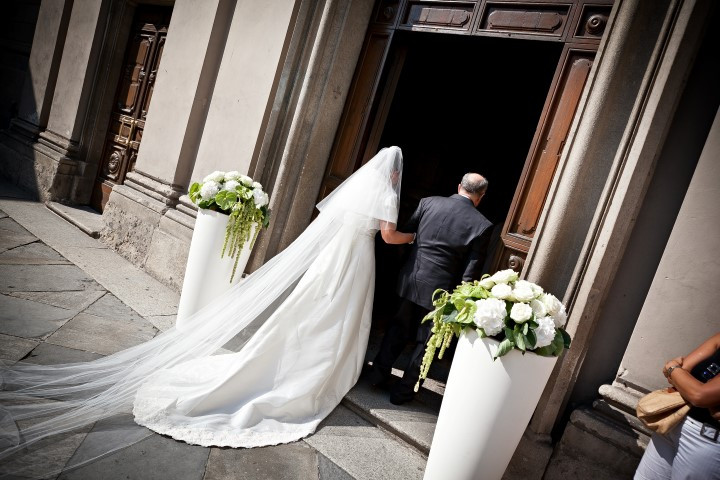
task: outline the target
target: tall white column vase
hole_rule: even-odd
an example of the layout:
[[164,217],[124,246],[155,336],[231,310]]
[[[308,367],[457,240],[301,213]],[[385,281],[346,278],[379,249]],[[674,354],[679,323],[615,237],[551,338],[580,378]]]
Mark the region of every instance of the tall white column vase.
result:
[[[229,257],[227,253],[221,258],[221,253],[226,231],[229,216],[212,210],[198,209],[193,235],[191,241],[175,326],[180,329],[184,328],[185,320],[240,281],[250,255],[249,245],[245,245],[240,252],[236,272],[231,283],[230,279],[235,259]],[[251,239],[257,225],[253,225],[251,232]]]
[[424,476],[424,480],[462,480],[479,479],[486,480],[501,479],[529,421],[556,362],[557,357],[545,357],[513,350],[493,362],[493,356],[500,342],[486,338],[480,339],[475,331],[471,330],[462,334],[458,341],[431,446]]

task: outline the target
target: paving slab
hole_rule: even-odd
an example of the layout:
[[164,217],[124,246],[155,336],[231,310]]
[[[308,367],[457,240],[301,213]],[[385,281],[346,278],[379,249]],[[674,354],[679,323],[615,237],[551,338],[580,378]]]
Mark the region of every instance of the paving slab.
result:
[[14,248],[0,253],[0,264],[16,264],[39,265],[69,265],[71,263],[54,250],[38,241],[20,246]]
[[76,227],[46,208],[45,204],[14,199],[0,198],[0,208],[21,225],[33,235],[61,253],[60,246],[71,246],[87,248],[97,248],[102,245],[96,240],[84,234]]
[[[140,479],[167,480],[202,480],[210,450],[204,447],[190,445],[158,435],[153,435],[116,453],[71,471],[63,473],[58,480],[86,480],[90,479],[115,480]],[[82,448],[86,445],[91,446],[93,442],[84,442],[76,455],[89,455],[88,451]],[[71,464],[76,461],[71,459]]]
[[149,322],[124,319],[108,318],[81,313],[75,317],[52,335],[46,339],[47,343],[100,354],[107,355],[126,349],[152,339],[156,335],[157,331]]
[[91,252],[79,247],[66,247],[58,251],[94,278],[106,289],[112,292],[124,303],[144,317],[151,316],[176,315],[180,294],[162,284],[148,274],[142,271],[113,251],[106,249],[97,249]]
[[307,443],[356,479],[393,480],[401,479],[405,480],[422,479],[426,461],[422,455],[412,448],[401,443],[364,420],[343,406],[338,406],[323,422],[315,434],[305,439]]
[[76,312],[29,300],[17,298],[8,295],[0,294],[0,333],[25,338],[43,338],[53,333],[74,316]]
[[103,355],[85,351],[64,347],[43,342],[37,345],[22,361],[42,365],[55,365],[72,363],[87,362],[103,357]]
[[265,480],[305,480],[318,478],[318,460],[316,451],[304,442],[296,442],[291,444],[249,449],[237,449],[213,448],[210,454],[205,475],[203,480],[229,480],[242,479]]
[[176,314],[179,300],[179,293],[164,285],[97,240],[86,235],[65,220],[46,208],[43,204],[26,202],[0,197],[0,208],[13,218],[32,234],[76,265],[80,267],[107,289],[115,294],[124,303],[143,316],[160,316]]
[[0,210],[0,219],[2,218],[6,218],[8,217],[7,213],[3,212],[5,211]]
[[168,330],[174,326],[176,322],[176,315],[161,315],[157,316],[148,316],[144,318],[154,325],[159,331],[164,332]]
[[27,339],[8,335],[0,334],[0,359],[14,362],[23,358],[39,344],[39,340]]
[[96,422],[86,436],[83,442],[66,465],[66,469],[77,468],[100,458],[118,454],[122,449],[132,446],[155,434],[150,430],[135,423],[132,414],[119,414]]
[[0,464],[0,477],[12,479],[25,479],[52,478],[56,477],[84,439],[85,432],[78,432],[58,435],[46,438],[30,446],[27,450],[5,459]]
[[36,237],[32,235],[11,218],[8,217],[4,218],[0,218],[0,253],[27,244],[37,241]]
[[0,292],[5,293],[22,291],[31,292],[70,291],[103,290],[101,286],[75,265],[0,265]]
[[107,293],[100,298],[85,309],[84,313],[97,316],[111,318],[120,318],[134,321],[145,322],[145,319],[136,312],[119,300],[116,296],[111,293]]
[[[0,462],[0,478],[20,479],[55,478],[82,442],[90,428],[89,426],[74,431],[48,437],[30,445]],[[45,403],[53,401],[42,400],[26,397],[14,398],[13,404],[22,405],[41,402]],[[21,429],[27,428],[44,420],[41,417],[17,421],[18,425]]]
[[8,295],[18,298],[21,298],[74,311],[74,312],[79,313],[84,310],[100,298],[106,294],[106,290],[84,290],[82,291],[39,292],[12,292]]
[[318,452],[318,480],[354,480],[353,477],[340,467]]

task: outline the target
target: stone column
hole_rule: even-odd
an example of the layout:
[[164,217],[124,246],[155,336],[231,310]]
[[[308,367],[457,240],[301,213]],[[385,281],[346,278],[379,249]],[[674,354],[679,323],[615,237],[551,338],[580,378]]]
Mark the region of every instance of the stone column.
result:
[[36,159],[36,169],[47,171],[50,175],[42,175],[38,181],[47,181],[49,185],[40,191],[47,190],[49,199],[62,201],[71,197],[74,178],[83,176],[85,164],[79,157],[83,128],[95,80],[97,64],[105,33],[106,19],[109,12],[110,0],[74,0],[73,5],[46,128],[39,136]]
[[661,368],[670,359],[688,354],[705,340],[718,332],[716,289],[720,281],[720,262],[715,255],[720,249],[720,213],[717,207],[720,202],[720,111],[718,111],[676,221],[622,361],[617,381],[637,390],[646,391],[662,388],[668,384],[661,374]]
[[[535,241],[529,253],[524,272],[527,278],[560,295],[571,309],[568,330],[574,338],[571,349],[559,360],[531,421],[526,442],[516,451],[516,457],[533,450],[545,450],[545,462],[550,454],[549,434],[562,413],[590,344],[591,336],[624,251],[669,126],[702,35],[702,25],[709,8],[709,2],[682,1],[622,0],[616,3],[581,105],[548,197]],[[542,467],[532,465],[525,473],[543,471]],[[518,465],[523,463],[520,458],[512,462]]]
[[[184,194],[191,180],[199,180],[214,170],[237,170],[247,174],[266,123],[268,112],[273,103],[290,34],[300,1],[286,0],[269,3],[239,0],[232,11],[226,14],[231,20],[220,63],[215,78],[206,118],[196,127],[195,149],[187,148],[185,144],[175,144],[178,160],[173,179],[177,195]],[[195,213],[193,205],[184,196],[177,207],[166,212],[153,236],[148,249],[146,268],[158,278],[179,289],[182,285],[187,255]],[[166,142],[160,142],[161,136],[156,134],[148,147],[142,143],[137,169],[140,173],[157,178],[161,178],[163,165],[156,161],[161,152],[156,152],[152,162],[143,163],[157,142],[158,147],[167,150]],[[161,107],[156,107],[155,98],[151,109],[162,108],[166,115],[177,116],[174,98],[168,97],[168,104],[160,103]],[[138,175],[130,176],[132,182],[139,181]],[[151,114],[149,123],[158,119]]]
[[127,175],[125,184],[114,187],[102,216],[106,226],[101,233],[101,238],[137,265],[143,266],[167,283],[177,286],[178,278],[173,274],[179,268],[184,269],[187,247],[179,250],[161,248],[164,259],[148,258],[149,249],[161,220],[172,233],[170,237],[181,244],[188,244],[194,218],[172,209],[176,221],[169,221],[163,215],[177,203],[180,196],[187,191],[187,182],[205,126],[208,108],[226,41],[235,0],[178,0],[175,4],[135,169]]
[[56,83],[72,5],[72,0],[43,0],[40,7],[28,67],[29,74],[25,81],[22,98],[20,100],[16,122],[20,128],[24,128],[36,134],[47,126],[47,124]]
[[0,133],[0,170],[4,176],[11,179],[24,188],[45,197],[53,179],[43,175],[44,169],[41,165],[37,168],[40,179],[36,179],[33,145],[36,141],[40,132],[44,130],[47,124],[56,84],[73,2],[69,0],[43,0],[40,6],[28,64],[28,72],[18,106],[18,116],[12,120],[9,131]]
[[263,174],[263,183],[272,189],[270,203],[273,212],[270,227],[259,236],[249,264],[249,270],[254,270],[293,241],[310,222],[317,196],[361,49],[374,1],[329,0],[307,13],[305,30],[299,21],[290,49],[295,52],[294,58],[288,58],[283,74],[284,95],[276,99],[280,120],[266,132],[256,164],[250,171]]
[[281,0],[269,3],[246,0],[239,0],[233,13],[231,26],[210,105],[204,132],[191,177],[196,180],[215,170],[236,170],[247,174],[258,144],[261,140],[261,132],[279,81],[282,62],[295,13],[300,0]]

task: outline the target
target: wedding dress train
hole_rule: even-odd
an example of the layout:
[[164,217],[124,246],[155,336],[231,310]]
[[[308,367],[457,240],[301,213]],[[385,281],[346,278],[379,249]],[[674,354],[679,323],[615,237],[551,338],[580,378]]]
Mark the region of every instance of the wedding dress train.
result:
[[[0,464],[11,465],[11,475],[34,463],[32,446],[53,436],[81,430],[101,419],[132,412],[138,424],[189,443],[210,446],[250,447],[291,442],[314,432],[319,422],[333,410],[359,377],[369,334],[374,288],[374,236],[379,228],[394,228],[397,219],[403,156],[396,146],[382,150],[317,205],[321,213],[295,241],[250,276],[186,320],[182,329],[172,328],[149,341],[92,362],[49,366],[25,364],[0,365],[3,390],[0,394]],[[257,323],[267,318],[242,348],[234,352],[231,346],[251,323]],[[138,438],[96,449],[96,455],[77,460],[76,466],[134,442]]]
[[319,422],[333,410],[357,380],[363,364],[371,320],[374,285],[374,231],[348,222],[342,226],[332,240],[321,252],[292,292],[239,352],[213,356],[187,362],[157,373],[141,386],[135,399],[134,412],[136,422],[158,432],[189,443],[207,446],[250,447],[291,442],[314,432]]

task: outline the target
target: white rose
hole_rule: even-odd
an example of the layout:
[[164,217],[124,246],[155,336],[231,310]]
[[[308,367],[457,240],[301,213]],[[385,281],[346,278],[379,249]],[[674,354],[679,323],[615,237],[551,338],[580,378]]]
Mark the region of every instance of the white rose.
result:
[[229,180],[224,183],[222,190],[233,191],[235,191],[235,188],[240,185],[240,183],[234,180]]
[[551,294],[545,292],[539,299],[544,303],[547,310],[548,315],[555,315],[559,311],[562,306],[561,302],[557,298]]
[[504,284],[518,280],[518,273],[511,269],[506,270],[502,270],[497,272],[490,277],[494,283],[499,284]]
[[246,175],[239,175],[238,179],[239,179],[240,182],[246,186],[251,187],[253,182],[252,178]]
[[551,316],[553,320],[556,327],[558,328],[564,326],[567,320],[567,313],[565,307],[561,304],[558,312]]
[[211,181],[215,182],[219,182],[223,181],[225,176],[225,172],[219,171],[214,171],[214,172],[210,174],[203,179],[203,182],[207,182]]
[[523,280],[519,280],[521,281],[516,282],[512,291],[512,295],[517,301],[522,302],[528,302],[535,298],[535,294],[532,288],[532,283]]
[[551,344],[555,336],[556,331],[555,329],[555,325],[552,319],[548,317],[544,317],[536,319],[538,326],[534,331],[536,337],[536,341],[535,348],[540,348]]
[[529,304],[523,303],[515,303],[512,307],[510,313],[510,317],[514,320],[519,323],[523,323],[527,321],[533,316],[533,311]]
[[255,189],[262,190],[263,187],[262,186],[259,182],[255,181],[252,184],[252,188]]
[[491,295],[498,299],[506,299],[511,295],[512,291],[512,287],[505,283],[501,283],[494,286],[491,290]]
[[544,292],[543,288],[536,284],[531,282],[528,282],[533,290],[535,298],[537,298],[541,296]]
[[547,314],[547,310],[544,303],[537,299],[535,299],[530,302],[530,305],[536,318],[545,317]]
[[220,189],[220,185],[214,181],[210,180],[204,182],[200,189],[200,194],[202,199],[207,200],[211,199],[217,194]]
[[474,316],[474,320],[477,326],[483,329],[486,335],[491,336],[496,335],[501,332],[504,325],[504,319],[507,313],[504,301],[494,298],[477,300],[476,305],[477,308]]
[[488,290],[492,289],[495,284],[491,277],[487,277],[479,281],[479,285]]
[[224,179],[227,181],[234,180],[238,180],[240,177],[240,173],[237,171],[231,171],[226,173],[225,172]]
[[255,205],[259,208],[264,206],[268,204],[269,202],[269,198],[267,194],[261,190],[256,189],[254,190],[253,191],[253,196]]

